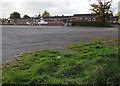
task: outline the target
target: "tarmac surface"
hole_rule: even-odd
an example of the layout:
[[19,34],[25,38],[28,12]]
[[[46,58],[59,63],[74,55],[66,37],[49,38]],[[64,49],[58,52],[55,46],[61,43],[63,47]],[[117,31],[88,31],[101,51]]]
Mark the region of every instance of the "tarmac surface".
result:
[[13,60],[17,54],[22,53],[20,52],[32,51],[44,49],[51,49],[60,50],[64,51],[64,47],[69,44],[78,43],[83,43],[90,42],[90,40],[95,39],[100,39],[104,38],[107,39],[114,38],[118,38],[118,28],[117,26],[110,28],[105,28],[87,27],[73,27],[55,26],[2,26],[2,62],[5,62]]

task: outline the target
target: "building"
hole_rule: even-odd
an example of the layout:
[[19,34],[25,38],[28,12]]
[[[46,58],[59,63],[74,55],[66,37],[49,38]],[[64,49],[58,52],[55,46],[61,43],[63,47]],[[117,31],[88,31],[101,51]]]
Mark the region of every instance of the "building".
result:
[[[49,26],[68,26],[72,24],[74,22],[99,22],[100,21],[100,17],[99,19],[95,14],[75,14],[72,16],[56,16],[48,17],[38,18],[24,19],[25,18],[17,19],[5,19],[3,20],[3,24],[25,24],[34,25]],[[116,17],[111,16],[108,20],[108,22],[113,23],[118,23],[118,18]]]
[[74,22],[78,21],[79,22],[86,22],[99,21],[97,18],[98,17],[94,14],[75,14],[71,17],[71,21]]

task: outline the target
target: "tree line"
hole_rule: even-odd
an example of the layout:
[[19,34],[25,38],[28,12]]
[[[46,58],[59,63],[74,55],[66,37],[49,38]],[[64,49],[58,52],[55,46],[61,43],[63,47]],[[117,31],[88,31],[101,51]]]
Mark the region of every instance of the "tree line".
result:
[[[14,19],[24,18],[29,19],[34,17],[30,17],[30,16],[26,14],[22,17],[21,18],[21,14],[17,12],[12,12],[14,13],[11,13],[9,18]],[[50,13],[46,11],[44,11],[41,16],[41,14],[40,14],[37,16],[35,17],[50,17]]]

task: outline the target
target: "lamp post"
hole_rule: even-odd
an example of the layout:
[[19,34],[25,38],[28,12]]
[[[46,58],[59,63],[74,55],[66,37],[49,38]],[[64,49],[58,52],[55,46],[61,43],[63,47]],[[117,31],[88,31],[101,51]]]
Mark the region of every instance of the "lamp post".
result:
[[120,11],[120,0],[118,3],[118,14]]
[[32,23],[30,24],[34,25],[34,16],[30,19],[32,19]]
[[32,19],[32,25],[34,25],[35,21],[35,16],[33,16]]

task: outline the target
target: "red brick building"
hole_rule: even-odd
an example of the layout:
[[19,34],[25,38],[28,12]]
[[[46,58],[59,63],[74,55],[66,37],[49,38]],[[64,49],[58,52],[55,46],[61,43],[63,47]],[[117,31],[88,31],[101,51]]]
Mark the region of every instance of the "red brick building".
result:
[[[20,18],[22,19],[5,19],[1,22],[4,24],[26,24],[33,25],[34,24],[44,26],[42,25],[49,26],[60,26],[69,25],[67,24],[71,23],[70,26],[72,23],[73,22],[99,22],[100,21],[100,17],[99,19],[95,14],[75,14],[72,16],[57,16],[47,17],[43,17],[42,21],[43,20],[45,22],[47,22],[47,24],[42,23],[44,24],[40,24],[37,22],[41,22],[41,18],[36,18],[26,19]],[[107,21],[111,23],[118,23],[118,17],[115,17],[111,16]]]

